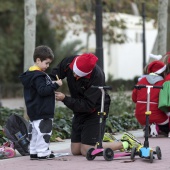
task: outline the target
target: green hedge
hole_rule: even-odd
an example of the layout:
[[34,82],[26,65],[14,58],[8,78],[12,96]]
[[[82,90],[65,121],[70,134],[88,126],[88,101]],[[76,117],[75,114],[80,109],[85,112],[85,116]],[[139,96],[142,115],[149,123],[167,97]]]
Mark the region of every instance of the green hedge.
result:
[[[55,141],[55,138],[58,137],[65,139],[70,138],[71,132],[71,124],[73,115],[71,111],[68,108],[60,107],[56,109],[56,113],[54,119],[53,128],[53,132],[52,136],[51,141]],[[108,119],[107,117],[106,127],[105,131],[110,133],[114,133],[122,131],[133,130],[141,128],[137,121],[136,120],[133,114],[130,114],[126,112],[124,112],[117,116],[110,114],[109,115]],[[24,110],[20,109],[16,109],[12,110],[8,108],[0,107],[0,120],[2,128],[4,126],[6,121],[11,114],[15,113],[21,115],[25,114],[24,113]]]
[[[133,130],[141,128],[141,127],[134,116],[134,105],[131,100],[129,95],[128,95],[123,91],[123,87],[121,87],[116,95],[111,94],[111,98],[112,98],[111,102],[109,115],[107,119],[105,131],[111,133],[119,132],[122,131]],[[53,132],[52,136],[51,141],[55,141],[55,137],[59,137],[63,139],[70,138],[71,132],[71,124],[73,115],[71,110],[65,107],[59,107],[55,109],[55,114],[53,126]],[[0,107],[0,123],[3,127],[4,126],[6,121],[11,114],[16,113],[20,115],[24,115],[24,109],[11,109],[3,107]]]

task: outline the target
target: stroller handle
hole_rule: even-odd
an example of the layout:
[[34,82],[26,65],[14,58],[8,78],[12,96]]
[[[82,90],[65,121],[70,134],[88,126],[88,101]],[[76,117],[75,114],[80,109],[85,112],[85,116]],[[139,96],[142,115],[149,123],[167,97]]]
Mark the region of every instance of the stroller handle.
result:
[[133,87],[139,90],[142,88],[154,88],[163,89],[163,86],[149,85],[136,85]]
[[93,86],[92,84],[91,88],[95,88],[102,89],[112,90],[112,87],[110,86]]

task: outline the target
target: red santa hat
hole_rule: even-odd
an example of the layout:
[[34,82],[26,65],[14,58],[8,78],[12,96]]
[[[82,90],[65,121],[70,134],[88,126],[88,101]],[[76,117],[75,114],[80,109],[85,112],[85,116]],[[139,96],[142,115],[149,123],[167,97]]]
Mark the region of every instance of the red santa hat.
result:
[[163,62],[159,61],[154,61],[150,63],[148,67],[148,73],[152,73],[161,74],[164,70],[165,72],[166,66]]
[[74,59],[70,65],[70,67],[74,72],[74,73],[80,77],[84,77],[90,74],[93,70],[95,66],[97,61],[98,61],[98,59],[94,54],[90,53],[85,53],[83,54],[78,56]]
[[166,55],[170,55],[170,51],[169,50],[166,54]]

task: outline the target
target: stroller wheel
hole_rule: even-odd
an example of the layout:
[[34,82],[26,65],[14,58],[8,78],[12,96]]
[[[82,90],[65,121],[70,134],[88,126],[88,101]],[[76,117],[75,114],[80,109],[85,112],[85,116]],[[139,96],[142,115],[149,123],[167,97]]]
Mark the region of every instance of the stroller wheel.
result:
[[114,156],[114,153],[112,149],[108,148],[106,148],[105,150],[104,148],[103,155],[105,159],[105,160],[110,161],[112,161]]
[[159,146],[157,146],[156,149],[156,150],[157,157],[160,161],[162,158],[161,150]]
[[136,151],[136,147],[133,147],[131,151],[131,159],[132,161],[135,157]]
[[153,159],[154,159],[153,155],[153,151],[151,149],[150,154],[150,163],[153,163]]
[[93,151],[94,150],[96,150],[94,148],[90,148],[87,152],[86,157],[87,160],[94,160],[96,156],[95,155],[91,155]]

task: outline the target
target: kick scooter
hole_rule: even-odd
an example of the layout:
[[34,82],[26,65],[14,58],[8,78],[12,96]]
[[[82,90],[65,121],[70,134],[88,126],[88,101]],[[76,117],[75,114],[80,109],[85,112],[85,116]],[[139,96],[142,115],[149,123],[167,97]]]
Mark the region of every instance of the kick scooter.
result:
[[100,115],[100,120],[99,124],[100,122],[99,138],[99,142],[97,142],[97,148],[95,149],[96,148],[91,148],[87,151],[86,158],[88,160],[94,160],[96,156],[103,156],[105,160],[110,161],[111,161],[115,158],[118,158],[127,156],[131,156],[131,153],[129,152],[120,152],[114,153],[114,151],[110,148],[106,148],[105,150],[102,146],[102,140],[101,136],[102,130],[102,124],[103,118],[106,113],[104,111],[103,113],[104,107],[104,99],[105,93],[104,89],[112,90],[110,86],[92,86],[92,88],[96,88],[100,89],[102,93],[101,108],[101,112],[97,113]]
[[99,134],[99,138],[97,144],[97,148],[95,149],[96,148],[91,148],[87,151],[86,158],[88,160],[94,160],[96,156],[103,156],[106,161],[110,161],[113,160],[114,154],[113,150],[110,148],[103,149],[102,144],[102,139],[101,135],[102,131],[102,125],[103,119],[106,114],[104,111],[104,107],[105,95],[105,91],[106,89],[109,90],[113,89],[109,86],[91,86],[91,88],[96,88],[100,89],[102,93],[101,104],[101,111],[97,113],[100,117],[99,121],[100,125]]
[[135,155],[139,155],[142,158],[149,159],[151,164],[153,162],[154,156],[152,155],[157,154],[157,158],[160,160],[162,157],[161,150],[159,146],[156,146],[156,150],[155,151],[151,148],[149,146],[149,140],[148,142],[149,134],[149,116],[151,115],[150,106],[150,94],[151,88],[156,88],[160,89],[164,88],[162,86],[146,85],[137,85],[134,87],[138,90],[140,90],[142,88],[147,88],[147,111],[145,112],[146,118],[145,136],[144,146],[139,149],[139,151],[137,151],[135,147],[133,149],[132,147],[131,156],[132,161],[135,157]]

